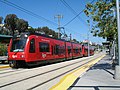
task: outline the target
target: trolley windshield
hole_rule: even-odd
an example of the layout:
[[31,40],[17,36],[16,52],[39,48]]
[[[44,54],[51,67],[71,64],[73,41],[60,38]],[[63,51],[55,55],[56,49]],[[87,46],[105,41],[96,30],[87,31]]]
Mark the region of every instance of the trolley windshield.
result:
[[14,38],[12,40],[12,46],[10,51],[13,52],[23,52],[26,44],[27,38],[28,37],[22,37],[24,36],[20,37],[22,36]]

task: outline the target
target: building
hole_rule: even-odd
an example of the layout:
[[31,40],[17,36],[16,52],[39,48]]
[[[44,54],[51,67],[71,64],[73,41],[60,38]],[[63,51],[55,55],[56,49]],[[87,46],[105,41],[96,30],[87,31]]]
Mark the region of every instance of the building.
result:
[[9,35],[4,35],[0,34],[0,43],[9,43],[11,38],[13,37]]

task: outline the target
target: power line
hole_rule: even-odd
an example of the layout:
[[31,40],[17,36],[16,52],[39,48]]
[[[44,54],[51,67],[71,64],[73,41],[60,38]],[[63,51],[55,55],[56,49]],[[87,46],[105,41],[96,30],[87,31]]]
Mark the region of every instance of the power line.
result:
[[64,29],[69,32],[72,31],[72,32],[81,36],[85,38],[87,37],[87,33],[86,36],[84,33],[84,35],[74,31],[74,30],[66,28]]
[[[76,17],[77,13],[65,0],[59,0],[73,13]],[[78,34],[83,37],[86,37],[88,35],[83,35],[70,29],[66,29],[68,32],[69,30],[74,32],[74,33]],[[86,25],[86,23],[79,15],[78,18],[81,22],[81,19]],[[65,25],[64,24],[64,26],[65,26]]]
[[[64,0],[59,0],[72,12],[76,17],[77,13],[68,3]],[[79,15],[78,18],[81,22],[82,20],[84,24],[87,25],[87,24]]]
[[47,23],[54,24],[52,25],[57,26],[57,24],[43,17],[32,12],[28,10],[17,5],[9,1],[6,0],[2,1],[4,0],[0,0],[0,2],[4,3],[5,4],[13,7],[19,10],[32,16],[36,18],[41,19],[47,22]]
[[[87,8],[86,7],[81,11],[74,17],[68,22],[63,26],[66,26],[72,22],[74,20],[83,12],[85,12],[83,11]],[[93,1],[89,4],[91,4],[96,0],[91,0]]]
[[[15,8],[23,12],[32,16],[36,18],[41,19],[47,22],[48,23],[53,24],[55,26],[59,25],[58,24],[51,21],[43,17],[32,12],[26,9],[15,4],[9,1],[5,0],[0,0],[0,2],[4,3],[5,4]],[[84,36],[78,33],[78,32],[73,32],[82,36]],[[79,14],[75,17],[73,18],[75,18],[79,16]],[[85,10],[81,11],[80,13],[84,11]],[[65,24],[64,26],[66,26]],[[71,31],[73,31],[72,29]],[[72,12],[72,9],[71,10]],[[70,22],[69,21],[69,23],[70,23]],[[70,30],[70,29],[69,28],[69,30]]]
[[[75,19],[77,18],[83,21],[84,24],[88,26],[86,22],[79,16],[86,8],[81,11],[81,12],[77,14],[77,12],[64,0],[60,0],[71,12],[76,16],[69,21],[69,22],[64,25],[64,27],[68,25],[70,23]],[[87,37],[87,35],[84,35],[74,31],[74,33],[78,34],[83,37]],[[90,3],[92,3],[96,0],[94,0]],[[73,31],[72,29],[71,31]],[[69,28],[69,30],[70,30],[70,29]],[[67,29],[67,31],[68,31],[68,30]]]
[[15,8],[19,10],[32,16],[39,19],[42,19],[47,22],[51,24],[51,23],[55,25],[56,27],[57,24],[46,19],[45,18],[38,15],[30,11],[19,6],[9,1],[5,0],[6,1],[0,0],[0,2],[1,2],[5,4]]

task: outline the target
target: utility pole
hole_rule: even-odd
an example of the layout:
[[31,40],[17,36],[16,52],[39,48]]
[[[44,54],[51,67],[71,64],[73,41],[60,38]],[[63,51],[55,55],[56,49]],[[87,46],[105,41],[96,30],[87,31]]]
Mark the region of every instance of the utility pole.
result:
[[[112,54],[113,59],[113,63],[116,59],[116,35],[115,33],[114,38],[112,45],[112,49],[113,51],[112,50],[113,56]],[[114,18],[113,17],[113,22],[116,17],[116,12],[115,8],[111,8],[113,9],[109,9],[112,10]],[[115,64],[114,62],[113,64]]]
[[89,37],[90,25],[90,20],[87,20],[88,24],[88,30],[89,28],[87,37],[88,41],[88,58],[90,55],[90,48],[89,41]]
[[88,34],[88,38],[87,36],[88,40],[88,58],[90,55],[90,50],[89,39],[89,31]]
[[120,80],[120,17],[119,12],[120,14],[119,9],[119,0],[116,0],[117,14],[117,23],[118,37],[118,65],[115,66],[115,74],[114,78]]
[[58,15],[55,16],[55,18],[58,18],[58,29],[57,27],[58,31],[58,40],[60,37],[60,29],[61,31],[60,23],[60,19],[64,17],[63,16],[58,14]]

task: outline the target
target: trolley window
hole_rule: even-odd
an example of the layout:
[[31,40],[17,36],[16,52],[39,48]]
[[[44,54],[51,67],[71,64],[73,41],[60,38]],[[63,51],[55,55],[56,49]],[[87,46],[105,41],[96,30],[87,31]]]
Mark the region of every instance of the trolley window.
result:
[[39,45],[39,51],[42,52],[49,52],[49,44],[47,43],[40,42]]
[[75,48],[74,49],[74,53],[77,53],[75,54],[79,53],[79,51],[77,47]]
[[65,54],[65,46],[59,46],[59,54]]
[[30,44],[29,51],[31,53],[35,53],[35,39],[31,39],[33,40],[30,40]]
[[68,54],[72,53],[71,52],[71,46],[68,46]]
[[59,54],[59,50],[60,46],[59,45],[55,45],[54,50],[56,51],[54,52],[56,56],[57,55]]
[[24,50],[27,38],[15,38],[14,40],[13,38],[11,50],[9,51],[13,52],[11,51],[16,52],[23,52]]
[[80,48],[80,52],[82,52],[82,48]]

